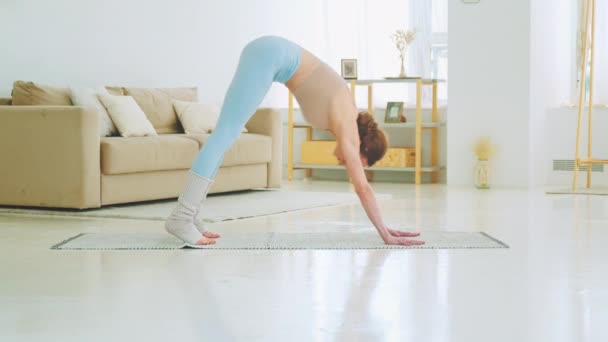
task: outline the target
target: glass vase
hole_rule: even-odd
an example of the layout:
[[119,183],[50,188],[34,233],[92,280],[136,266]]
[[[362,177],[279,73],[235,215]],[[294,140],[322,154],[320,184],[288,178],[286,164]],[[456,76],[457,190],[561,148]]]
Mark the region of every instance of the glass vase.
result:
[[407,77],[406,76],[404,65],[404,60],[403,58],[401,59],[400,72],[399,77],[403,78]]
[[481,189],[490,189],[491,173],[489,162],[488,160],[478,160],[475,169],[475,184],[476,188]]

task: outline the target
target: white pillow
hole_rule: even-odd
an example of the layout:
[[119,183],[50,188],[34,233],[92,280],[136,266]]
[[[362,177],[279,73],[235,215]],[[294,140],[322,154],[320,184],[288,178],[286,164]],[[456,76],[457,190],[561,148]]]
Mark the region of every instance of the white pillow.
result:
[[109,114],[119,131],[121,136],[126,137],[157,136],[157,134],[152,124],[148,119],[145,114],[137,104],[133,97],[129,96],[116,96],[108,94],[98,94],[98,97],[107,110]]
[[[219,106],[208,104],[175,100],[171,101],[186,134],[199,133],[208,133],[214,130],[220,114],[220,110]],[[247,132],[247,128],[243,127],[242,132]]]
[[106,109],[99,100],[97,96],[99,94],[106,94],[108,93],[105,87],[98,87],[96,88],[71,88],[71,98],[72,102],[75,106],[94,107],[99,114],[100,130],[100,137],[115,135],[118,133],[117,129],[109,115]]
[[180,122],[184,129],[185,133],[189,134],[196,133],[209,133],[215,126],[219,117],[220,110],[218,106],[210,105],[199,103],[175,100],[173,100],[172,103]]

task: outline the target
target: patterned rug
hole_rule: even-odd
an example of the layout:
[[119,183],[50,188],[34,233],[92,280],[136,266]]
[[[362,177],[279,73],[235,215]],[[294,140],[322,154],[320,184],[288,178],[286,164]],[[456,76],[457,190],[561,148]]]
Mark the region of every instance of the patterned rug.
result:
[[[270,190],[255,190],[241,192],[212,195],[208,197],[204,204],[202,214],[204,221],[209,223],[240,219],[315,208],[360,203],[355,193],[342,192],[305,192]],[[0,213],[36,215],[67,216],[151,220],[163,221],[167,219],[176,204],[176,200],[164,200],[160,201],[108,206],[97,209],[83,210],[49,209],[7,207],[0,207]],[[376,194],[379,200],[392,198],[387,194]]]

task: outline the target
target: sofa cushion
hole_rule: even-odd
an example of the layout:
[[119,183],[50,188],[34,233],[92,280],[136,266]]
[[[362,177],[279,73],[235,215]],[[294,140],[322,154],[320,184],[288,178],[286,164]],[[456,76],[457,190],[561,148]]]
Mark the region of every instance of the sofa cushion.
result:
[[[173,100],[172,103],[184,132],[187,134],[208,133],[214,130],[217,125],[221,110],[219,106],[213,104],[192,102],[187,101]],[[242,127],[241,131],[244,133],[248,132],[247,127]]]
[[124,90],[122,87],[106,86],[105,88],[109,94],[110,93],[111,95],[122,96],[126,94],[124,94]]
[[156,89],[150,88],[136,88],[124,87],[124,95],[132,96],[151,122],[156,130],[160,134],[173,133],[177,133],[181,131],[175,111],[172,104],[172,100],[193,101],[198,101],[197,88],[160,88]]
[[96,95],[107,111],[118,131],[122,137],[133,137],[156,136],[157,134],[153,126],[136,102],[131,96],[119,96],[111,95],[108,93],[100,93]]
[[[267,163],[271,161],[272,144],[272,138],[264,135],[249,133],[245,133],[240,136],[232,147],[228,151],[221,165],[222,167],[244,165],[264,163]],[[197,141],[202,148],[211,135],[209,134],[179,134],[178,136],[182,136]]]
[[61,88],[42,85],[32,82],[16,81],[13,83],[12,98],[12,105],[45,105],[68,106],[72,105],[70,97],[70,88]]
[[189,169],[199,150],[199,144],[191,139],[172,135],[162,135],[151,137],[135,137],[131,138],[115,137],[109,137],[101,138],[101,165],[102,173],[106,175],[131,173],[151,171],[180,170]]
[[173,100],[172,103],[175,111],[178,117],[178,119],[183,128],[183,131],[187,134],[194,134],[209,133],[216,126],[220,111],[219,106],[187,101]]

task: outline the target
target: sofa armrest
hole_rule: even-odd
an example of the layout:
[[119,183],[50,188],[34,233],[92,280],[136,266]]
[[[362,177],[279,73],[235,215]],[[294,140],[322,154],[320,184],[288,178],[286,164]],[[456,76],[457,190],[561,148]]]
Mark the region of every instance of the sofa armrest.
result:
[[80,209],[100,206],[100,143],[98,114],[88,108],[73,106],[0,106],[0,205],[7,205],[76,208]]
[[281,187],[282,169],[282,118],[280,112],[267,108],[261,108],[256,111],[246,125],[249,132],[263,135],[272,136],[272,154],[271,161],[268,166],[268,188],[277,188]]

